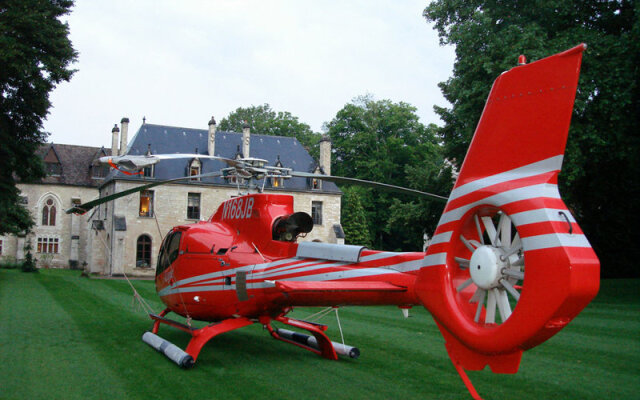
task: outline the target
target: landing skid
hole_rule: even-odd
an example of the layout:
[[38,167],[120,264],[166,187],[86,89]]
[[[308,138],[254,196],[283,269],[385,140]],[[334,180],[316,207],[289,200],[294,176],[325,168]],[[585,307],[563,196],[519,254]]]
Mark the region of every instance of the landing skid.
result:
[[[194,365],[201,350],[206,343],[217,335],[241,328],[254,323],[254,321],[243,317],[227,319],[220,322],[213,323],[201,328],[196,329],[181,323],[164,317],[171,311],[167,308],[159,314],[148,314],[154,321],[151,332],[146,332],[143,336],[143,341],[163,354],[180,366],[184,368],[190,368]],[[183,351],[174,345],[157,335],[161,323],[168,325],[188,333],[192,336],[190,341],[185,351]]]
[[[256,321],[244,317],[232,318],[210,324],[204,327],[196,329],[184,324],[164,317],[171,312],[168,308],[157,314],[148,314],[154,320],[151,331],[147,332],[143,335],[143,341],[183,368],[191,368],[195,363],[200,352],[205,344],[218,335],[247,326],[259,321],[269,332],[274,338],[303,348],[328,359],[338,360],[338,353],[356,359],[360,353],[358,349],[354,347],[331,341],[325,333],[327,326],[310,322],[292,319],[281,315],[274,318],[269,316],[262,316]],[[165,324],[185,332],[191,335],[191,339],[185,351],[157,335],[161,324]],[[274,329],[271,324],[273,320],[292,327],[308,331],[312,336],[307,335],[283,329]]]

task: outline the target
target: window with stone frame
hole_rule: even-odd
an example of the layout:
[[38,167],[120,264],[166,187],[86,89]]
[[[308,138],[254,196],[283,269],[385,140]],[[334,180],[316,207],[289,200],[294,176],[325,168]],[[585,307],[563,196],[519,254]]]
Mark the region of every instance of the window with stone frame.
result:
[[57,254],[59,251],[59,238],[53,237],[37,237],[37,253],[50,254]]
[[188,193],[187,210],[187,219],[200,220],[200,213],[201,205],[200,207],[201,199],[201,193]]
[[318,201],[312,201],[312,210],[311,214],[314,225],[322,225],[322,202]]
[[42,208],[41,219],[41,226],[56,226],[56,208],[54,200],[50,197],[46,199],[44,204]]
[[149,190],[145,190],[140,192],[139,213],[139,217],[153,217],[153,209],[154,191]]
[[136,245],[136,268],[147,268],[151,267],[152,242],[152,238],[148,235],[144,234],[138,237]]

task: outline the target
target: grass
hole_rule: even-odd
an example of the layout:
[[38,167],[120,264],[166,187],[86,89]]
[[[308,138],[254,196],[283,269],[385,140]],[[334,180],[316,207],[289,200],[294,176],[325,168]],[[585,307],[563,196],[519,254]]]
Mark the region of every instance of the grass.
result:
[[[194,369],[182,370],[142,342],[140,335],[150,327],[150,320],[141,310],[132,308],[131,290],[125,281],[81,278],[76,270],[42,270],[40,274],[26,274],[16,270],[0,269],[0,399],[231,399],[261,398],[270,399],[379,399],[402,398],[461,399],[470,398],[447,356],[442,339],[433,321],[424,309],[412,309],[412,318],[403,319],[399,310],[392,307],[354,307],[341,309],[340,314],[347,344],[358,346],[363,354],[358,360],[328,361],[296,347],[274,340],[258,325],[221,335],[205,346]],[[524,354],[519,374],[496,375],[487,371],[471,372],[470,377],[484,399],[600,399],[604,398],[637,399],[640,391],[640,280],[612,280],[603,282],[600,294],[569,326],[548,342]],[[134,281],[136,288],[157,312],[162,308],[151,281]],[[188,340],[187,334],[161,326],[161,336],[184,348]],[[325,317],[330,336],[339,341],[335,319]],[[292,316],[303,318],[316,310],[299,308]]]

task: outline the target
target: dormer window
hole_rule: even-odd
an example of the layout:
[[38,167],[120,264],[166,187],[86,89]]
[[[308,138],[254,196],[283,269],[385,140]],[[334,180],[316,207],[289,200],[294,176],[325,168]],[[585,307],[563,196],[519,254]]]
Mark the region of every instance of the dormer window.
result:
[[283,187],[284,183],[284,181],[282,177],[271,177],[270,179],[272,187],[277,188]]
[[94,164],[91,169],[92,169],[92,178],[98,179],[102,179],[107,176],[107,175],[109,171],[109,166],[107,165],[98,164]]
[[[322,186],[322,182],[320,179],[316,178],[310,178],[309,184],[311,189],[314,190],[321,190]],[[313,172],[315,174],[319,175],[323,174],[323,172],[320,167],[321,166],[316,166],[316,167]]]
[[49,149],[45,155],[43,160],[45,164],[45,170],[48,176],[60,176],[62,173],[62,168],[60,160],[57,154],[53,145]]
[[47,175],[52,176],[60,176],[62,171],[61,164],[59,163],[53,163],[47,162],[45,164]]
[[[191,161],[189,168],[189,176],[193,176],[200,175],[201,173],[201,162],[196,158]],[[200,181],[200,180],[199,176],[198,178],[193,178],[190,180],[195,181]]]
[[154,177],[155,169],[155,165],[150,165],[152,166],[145,167],[143,170],[143,177],[148,178],[152,178]]
[[237,177],[234,172],[234,174],[229,174],[229,172],[230,171],[227,170],[223,171],[223,177],[226,183],[233,184],[235,184],[237,181]]

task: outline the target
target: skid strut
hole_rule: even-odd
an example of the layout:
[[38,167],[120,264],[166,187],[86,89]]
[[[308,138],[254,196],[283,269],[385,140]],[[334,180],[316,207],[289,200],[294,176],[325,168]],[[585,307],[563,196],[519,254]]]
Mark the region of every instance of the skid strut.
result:
[[[213,323],[199,329],[195,329],[182,323],[164,318],[171,311],[167,308],[159,314],[148,314],[154,321],[151,332],[146,332],[143,336],[143,341],[166,356],[180,366],[184,368],[189,368],[193,366],[203,346],[217,335],[247,326],[255,322],[243,317],[227,319],[220,322]],[[185,351],[184,351],[157,335],[161,323],[168,325],[186,332],[191,335],[191,339]]]
[[[274,318],[264,316],[258,319],[274,338],[297,346],[313,352],[327,359],[338,360],[338,353],[353,358],[357,358],[360,353],[358,348],[331,341],[324,332],[328,326],[310,322],[292,319],[281,315]],[[270,325],[273,320],[293,327],[306,330],[312,334],[312,336],[302,334],[285,329],[275,329]]]

